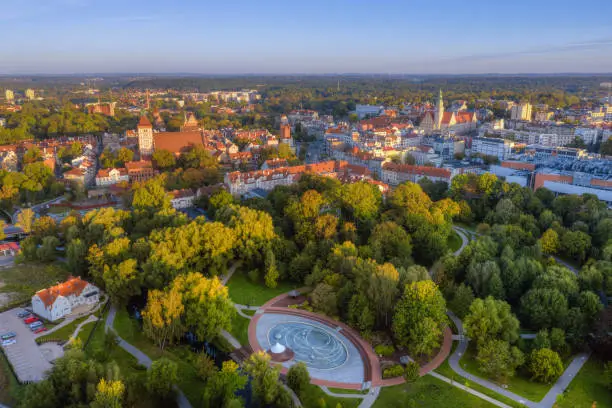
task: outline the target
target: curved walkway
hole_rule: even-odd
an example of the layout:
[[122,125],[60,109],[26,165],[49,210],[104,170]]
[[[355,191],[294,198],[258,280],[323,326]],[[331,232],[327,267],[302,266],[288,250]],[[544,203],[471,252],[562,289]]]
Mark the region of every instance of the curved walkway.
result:
[[460,358],[466,353],[469,339],[464,335],[462,322],[455,314],[448,310],[447,313],[457,328],[459,337],[461,339],[455,351],[449,358],[449,365],[457,374],[469,380],[517,402],[533,408],[537,408],[538,404],[532,401],[513,393],[493,383],[471,374],[462,368],[459,363]]
[[[105,323],[105,330],[114,332],[117,336],[117,344],[134,357],[135,357],[140,364],[148,368],[152,365],[152,360],[144,353],[124,340],[119,336],[117,334],[113,327],[113,325],[117,310],[115,306],[111,304]],[[177,393],[176,397],[176,401],[179,408],[192,408],[191,404],[181,390],[175,385],[174,388]]]
[[99,319],[94,315],[90,315],[89,317],[78,325],[77,326],[67,342],[64,344],[64,348],[72,343],[77,337],[79,333],[83,326],[87,324],[96,322]]
[[469,240],[468,236],[465,231],[461,228],[453,225],[453,230],[458,234],[462,241],[462,243],[459,249],[454,252],[453,255],[458,256],[465,248],[468,244]]

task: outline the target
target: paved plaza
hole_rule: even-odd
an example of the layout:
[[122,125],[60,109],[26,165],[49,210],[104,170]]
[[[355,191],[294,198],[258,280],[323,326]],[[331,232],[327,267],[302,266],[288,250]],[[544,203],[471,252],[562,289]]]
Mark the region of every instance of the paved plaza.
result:
[[283,367],[288,368],[298,361],[303,361],[307,365],[312,378],[334,382],[360,384],[364,382],[364,364],[361,356],[354,344],[335,328],[305,317],[275,313],[262,314],[257,322],[256,331],[256,338],[262,350],[269,350],[275,341],[294,349],[295,355],[293,360],[283,363]]

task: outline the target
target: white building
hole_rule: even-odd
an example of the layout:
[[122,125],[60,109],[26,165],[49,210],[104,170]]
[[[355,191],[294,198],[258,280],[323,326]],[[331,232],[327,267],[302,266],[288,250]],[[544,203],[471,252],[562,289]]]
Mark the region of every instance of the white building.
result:
[[514,120],[526,121],[530,121],[532,116],[532,105],[528,103],[522,103],[518,105],[512,106],[511,111],[511,119]]
[[596,128],[576,128],[574,135],[575,137],[579,137],[583,140],[585,144],[589,145],[594,144],[598,142],[599,138],[600,129]]
[[538,138],[538,143],[543,146],[547,146],[551,147],[558,146],[559,144],[559,138],[557,134],[540,134]]
[[359,119],[363,119],[365,117],[369,115],[372,116],[378,116],[384,111],[384,107],[382,106],[368,105],[361,105],[357,104],[356,107],[355,113],[356,113]]
[[512,149],[514,146],[514,142],[509,140],[493,138],[479,137],[473,138],[471,154],[477,153],[482,155],[493,156],[497,157],[500,161],[503,160],[511,154]]
[[117,184],[121,182],[129,182],[129,176],[126,168],[112,168],[110,169],[100,169],[96,175],[95,182],[96,186],[107,186]]
[[170,193],[172,195],[171,204],[174,209],[180,209],[189,208],[194,206],[194,201],[196,197],[192,190],[188,189],[183,189],[181,190],[175,190]]
[[32,298],[32,309],[35,314],[49,321],[55,321],[71,313],[74,308],[80,305],[93,305],[99,302],[99,289],[95,286],[77,277],[69,278],[66,282],[38,291]]

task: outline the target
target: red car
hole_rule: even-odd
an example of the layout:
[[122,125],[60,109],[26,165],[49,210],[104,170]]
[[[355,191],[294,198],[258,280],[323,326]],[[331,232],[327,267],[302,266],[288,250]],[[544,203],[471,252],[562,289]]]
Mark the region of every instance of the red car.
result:
[[24,323],[26,324],[30,324],[34,322],[38,321],[38,318],[34,316],[24,319]]
[[36,334],[47,331],[47,328],[43,326],[40,327],[33,332]]

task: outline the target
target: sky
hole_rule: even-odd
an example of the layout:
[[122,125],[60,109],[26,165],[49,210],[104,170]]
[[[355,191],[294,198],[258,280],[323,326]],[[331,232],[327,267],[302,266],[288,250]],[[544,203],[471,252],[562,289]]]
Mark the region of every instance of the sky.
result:
[[312,0],[308,1],[238,0],[0,0],[0,27],[4,38],[0,47],[0,74],[164,73],[239,74],[265,74],[386,73],[433,74],[612,72],[612,0],[512,0],[435,1],[431,0]]

